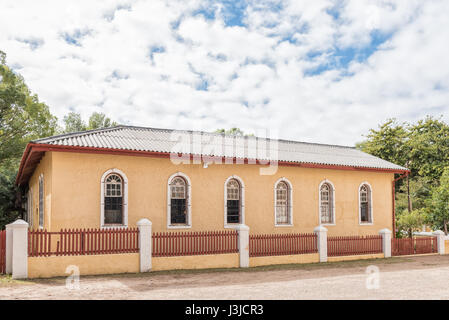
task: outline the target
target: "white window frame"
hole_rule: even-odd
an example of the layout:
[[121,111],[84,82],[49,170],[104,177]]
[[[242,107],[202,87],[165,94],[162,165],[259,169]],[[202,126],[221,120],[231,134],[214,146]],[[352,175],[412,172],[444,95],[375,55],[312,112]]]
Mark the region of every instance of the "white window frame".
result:
[[[325,226],[332,226],[336,225],[336,217],[335,213],[336,209],[335,204],[335,187],[333,183],[329,180],[325,179],[319,185],[318,191],[319,191],[318,211],[319,217],[319,224]],[[333,222],[331,223],[322,223],[321,220],[321,189],[322,185],[326,183],[330,185],[332,189],[332,216]]]
[[[286,178],[285,177],[281,177],[275,182],[274,187],[274,223],[275,227],[291,227],[294,225],[293,222],[293,190],[291,182]],[[287,201],[288,209],[288,213],[289,223],[285,224],[278,224],[277,221],[276,211],[277,195],[276,191],[277,185],[281,182],[283,182],[287,184],[288,190],[288,203]]]
[[[38,179],[38,225],[39,229],[43,229],[45,224],[45,183],[44,176],[45,175],[41,174]],[[41,208],[41,204],[40,206],[41,200],[41,182],[42,184],[42,211]],[[41,225],[41,220],[42,220],[42,224]],[[41,218],[42,215],[42,219]]]
[[[167,229],[188,229],[192,227],[191,210],[191,200],[192,196],[191,189],[191,181],[189,177],[185,174],[181,172],[176,172],[170,176],[167,182]],[[187,197],[186,202],[187,210],[186,225],[171,225],[171,193],[170,184],[172,180],[178,176],[183,178],[186,182],[187,192]]]
[[[104,172],[101,178],[101,194],[100,213],[101,211],[100,218],[100,225],[101,229],[118,228],[124,228],[128,227],[128,179],[124,172],[118,169],[114,168],[108,170]],[[105,225],[104,220],[104,216],[105,194],[105,186],[106,182],[105,181],[107,176],[114,173],[120,175],[123,180],[123,202],[122,206],[123,214],[123,225]]]
[[[373,205],[372,188],[371,186],[367,181],[363,182],[359,185],[357,193],[358,199],[358,203],[359,221],[359,225],[373,225],[374,223]],[[360,190],[363,185],[367,185],[369,189],[369,205],[370,211],[369,209],[370,219],[372,221],[368,222],[362,222],[361,219],[361,207]]]
[[[224,187],[224,228],[234,229],[235,228],[242,224],[245,224],[245,188],[243,180],[238,176],[236,175],[232,175],[225,180]],[[229,224],[227,222],[227,186],[228,182],[233,179],[234,179],[238,181],[240,185],[241,190],[240,199],[241,220],[239,224],[235,223]]]

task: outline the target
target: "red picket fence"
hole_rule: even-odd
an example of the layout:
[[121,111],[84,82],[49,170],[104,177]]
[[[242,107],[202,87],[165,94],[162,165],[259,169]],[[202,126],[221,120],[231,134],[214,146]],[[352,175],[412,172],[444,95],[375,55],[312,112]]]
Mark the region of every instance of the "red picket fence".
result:
[[74,255],[89,255],[106,254],[129,253],[134,253],[139,251],[138,242],[138,234],[139,232],[137,228],[114,228],[110,229],[66,229],[56,232],[49,232],[45,230],[28,231],[28,256],[46,256],[55,255],[59,256]]
[[416,237],[414,238],[392,238],[391,251],[393,256],[406,255],[420,254],[433,253],[438,253],[437,245],[437,241],[436,237]]
[[178,256],[197,255],[215,254],[238,253],[238,235],[237,231],[207,231],[203,232],[170,232],[154,233],[152,237],[152,255],[155,257]]
[[249,244],[249,253],[250,257],[265,256],[288,255],[301,254],[314,253],[318,252],[317,245],[317,239],[316,234],[310,233],[312,234],[272,234],[250,235]]
[[383,252],[382,245],[382,236],[378,235],[369,235],[365,236],[336,236],[327,238],[327,250],[328,256],[342,256],[353,255],[374,254]]
[[0,274],[5,274],[6,272],[6,232],[5,230],[1,230],[0,233]]

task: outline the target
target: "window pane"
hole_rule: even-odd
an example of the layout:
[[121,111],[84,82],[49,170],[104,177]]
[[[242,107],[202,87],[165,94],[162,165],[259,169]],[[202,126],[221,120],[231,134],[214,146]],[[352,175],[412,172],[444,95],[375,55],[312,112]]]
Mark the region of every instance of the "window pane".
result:
[[120,197],[105,197],[105,219],[104,223],[107,224],[123,224],[122,205],[122,198]]
[[276,187],[276,223],[279,224],[286,224],[290,223],[289,218],[289,212],[288,207],[289,209],[288,189],[287,184],[284,182],[279,182]]
[[39,226],[42,227],[43,227],[44,223],[44,189],[43,191],[44,183],[43,178],[39,179]]
[[227,200],[227,223],[240,223],[240,201],[238,200]]
[[330,185],[326,183],[322,185],[320,192],[321,198],[320,208],[321,220],[322,223],[333,223],[333,209],[332,204],[333,206],[332,195],[332,189]]
[[171,207],[170,205],[171,213],[171,224],[185,224],[187,223],[186,204],[186,199],[171,199]]

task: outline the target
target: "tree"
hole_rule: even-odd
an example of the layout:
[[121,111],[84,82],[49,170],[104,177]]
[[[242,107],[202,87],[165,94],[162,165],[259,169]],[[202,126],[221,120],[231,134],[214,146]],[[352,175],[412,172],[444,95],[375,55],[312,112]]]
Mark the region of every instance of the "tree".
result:
[[64,133],[78,132],[87,130],[87,128],[81,117],[80,113],[70,112],[65,116],[64,115],[63,121],[65,125]]
[[32,94],[21,76],[12,71],[6,64],[6,54],[0,50],[0,228],[21,215],[21,199],[19,190],[15,184],[15,180],[21,156],[26,145],[31,140],[52,135],[57,131],[57,118],[51,114],[47,105],[39,101],[37,94]]
[[89,119],[88,130],[102,128],[110,127],[118,125],[115,121],[113,121],[104,114],[103,113],[93,112]]
[[89,118],[88,125],[85,124],[81,117],[81,114],[75,112],[71,112],[63,118],[65,127],[63,130],[64,133],[78,132],[83,131],[102,128],[115,126],[118,124],[114,121],[113,121],[104,114],[103,113],[93,112]]
[[381,158],[399,165],[405,166],[407,159],[406,145],[405,144],[408,133],[403,124],[398,124],[396,119],[388,119],[384,124],[380,125],[378,130],[370,129],[365,141],[357,144],[356,147],[365,152]]
[[[412,171],[406,181],[400,180],[396,182],[396,209],[398,220],[407,208],[407,210],[417,209],[421,212],[429,212],[427,199],[431,196],[431,190],[440,184],[439,180],[445,167],[449,165],[449,126],[440,118],[427,117],[414,123],[406,123],[398,124],[395,119],[389,119],[376,130],[371,129],[365,141],[356,145],[361,150],[386,160],[408,168]],[[441,221],[436,224],[442,226]]]
[[418,231],[424,224],[425,220],[425,216],[421,210],[414,210],[410,212],[406,211],[402,212],[398,217],[397,222],[397,226],[400,232],[404,232],[409,236],[407,237],[412,237],[414,231]]
[[0,164],[9,159],[14,159],[20,157],[28,141],[41,137],[53,135],[57,128],[57,118],[51,114],[47,105],[39,101],[38,96],[31,93],[21,76],[13,72],[6,64],[6,54],[0,51],[0,154]]
[[446,167],[440,179],[440,185],[432,189],[432,196],[429,201],[428,209],[427,213],[434,229],[443,229],[446,235],[448,234],[449,212],[449,167]]
[[215,133],[225,134],[239,136],[254,136],[254,134],[246,134],[239,128],[234,127],[228,130],[223,129],[223,128],[215,130]]
[[438,181],[445,167],[449,166],[449,126],[440,119],[436,119],[432,117],[428,116],[423,120],[419,120],[416,124],[407,124],[408,139],[405,142],[405,149],[407,153],[406,157],[408,162],[408,166],[411,171],[413,176],[419,175],[434,181]]

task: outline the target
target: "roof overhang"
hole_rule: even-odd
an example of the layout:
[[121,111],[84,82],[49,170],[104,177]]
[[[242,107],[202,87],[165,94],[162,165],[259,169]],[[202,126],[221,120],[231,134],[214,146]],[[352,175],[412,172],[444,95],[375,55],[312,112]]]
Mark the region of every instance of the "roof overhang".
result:
[[[107,148],[89,147],[57,145],[50,144],[32,143],[32,142],[27,145],[23,154],[16,179],[16,184],[20,186],[27,182],[33,173],[36,167],[46,152],[65,152],[84,153],[105,154],[131,156],[156,157],[159,158],[169,158],[172,153],[164,152],[156,152],[148,151],[130,150]],[[351,170],[362,171],[383,172],[403,174],[411,171],[407,170],[365,167],[340,165],[309,163],[292,162],[284,161],[278,161],[278,165],[283,166],[291,166],[307,168],[332,169],[337,170]],[[266,160],[258,160],[244,159],[244,163],[266,165]],[[235,163],[242,160],[238,160],[234,156],[233,161]],[[190,155],[192,158],[194,155]]]

